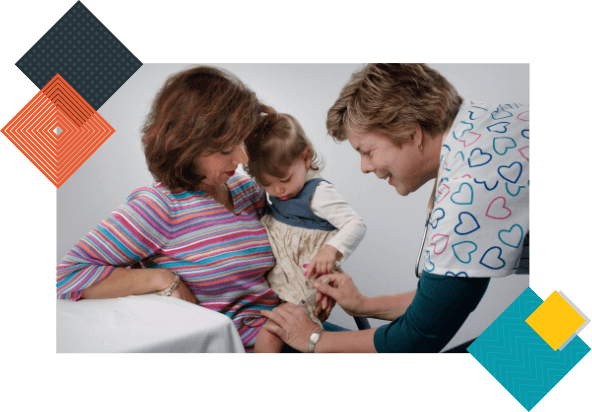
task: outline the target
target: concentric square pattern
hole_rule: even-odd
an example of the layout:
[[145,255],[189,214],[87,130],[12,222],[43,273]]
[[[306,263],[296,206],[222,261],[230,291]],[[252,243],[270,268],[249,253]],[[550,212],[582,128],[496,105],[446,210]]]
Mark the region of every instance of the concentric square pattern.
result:
[[2,130],[4,135],[58,188],[101,146],[115,131],[58,73]]

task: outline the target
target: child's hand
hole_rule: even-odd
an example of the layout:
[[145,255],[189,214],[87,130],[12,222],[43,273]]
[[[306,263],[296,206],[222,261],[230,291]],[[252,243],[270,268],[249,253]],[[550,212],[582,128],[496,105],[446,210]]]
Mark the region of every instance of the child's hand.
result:
[[308,278],[314,278],[318,274],[327,274],[333,272],[335,261],[340,257],[341,253],[334,247],[330,245],[325,245],[318,254],[316,254],[307,267],[305,264],[307,270],[304,275]]

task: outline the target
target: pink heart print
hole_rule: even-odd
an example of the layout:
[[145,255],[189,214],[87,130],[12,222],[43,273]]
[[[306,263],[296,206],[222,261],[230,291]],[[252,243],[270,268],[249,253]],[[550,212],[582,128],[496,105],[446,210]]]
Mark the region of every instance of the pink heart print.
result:
[[[448,244],[449,239],[449,235],[440,234],[436,234],[431,238],[432,242],[430,245],[434,245],[434,254],[438,255],[443,253],[446,249]],[[445,242],[443,248],[442,247],[440,251],[437,251],[437,246],[435,242],[439,242],[436,240],[437,241],[433,240],[436,238],[445,238]]]
[[519,153],[528,161],[529,161],[529,146],[526,146],[519,149]]
[[438,194],[443,195],[442,197],[438,196],[438,201],[437,199],[436,203],[439,203],[449,194],[450,190],[449,186],[445,185],[447,184],[443,184],[440,186],[444,186],[446,189],[443,191],[440,190],[440,188],[438,188]]
[[511,216],[512,212],[506,205],[506,199],[502,196],[496,198],[490,203],[486,212],[486,216],[490,218],[498,220],[502,220],[506,219]]
[[481,134],[476,133],[472,132],[468,132],[464,138],[459,138],[458,140],[463,143],[464,147],[467,147],[473,144],[478,141],[481,136]]

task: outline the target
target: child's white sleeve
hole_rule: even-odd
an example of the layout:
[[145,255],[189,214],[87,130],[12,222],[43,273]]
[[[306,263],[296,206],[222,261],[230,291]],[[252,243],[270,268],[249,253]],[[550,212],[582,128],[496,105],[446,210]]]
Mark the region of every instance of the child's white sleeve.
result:
[[326,220],[339,230],[332,239],[327,243],[337,249],[344,256],[336,262],[338,266],[342,264],[357,247],[365,235],[366,231],[366,227],[363,221],[352,209],[346,201],[342,198],[333,185],[323,181],[319,183],[311,199],[310,204],[312,212],[319,217]]

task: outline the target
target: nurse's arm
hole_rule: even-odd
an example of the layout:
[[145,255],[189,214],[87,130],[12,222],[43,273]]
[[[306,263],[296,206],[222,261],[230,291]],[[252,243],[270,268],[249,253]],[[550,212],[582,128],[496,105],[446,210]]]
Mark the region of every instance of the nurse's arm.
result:
[[415,295],[416,290],[399,294],[376,296],[378,297],[367,297],[364,306],[360,310],[360,314],[354,316],[367,317],[391,321],[403,315],[411,303]]
[[407,309],[411,303],[415,295],[415,290],[408,292],[397,294],[372,297],[368,297],[362,294],[357,288],[348,274],[344,273],[336,273],[319,277],[316,281],[314,287],[320,292],[331,297],[343,308],[345,312],[352,316],[373,318],[392,321],[402,315]]

